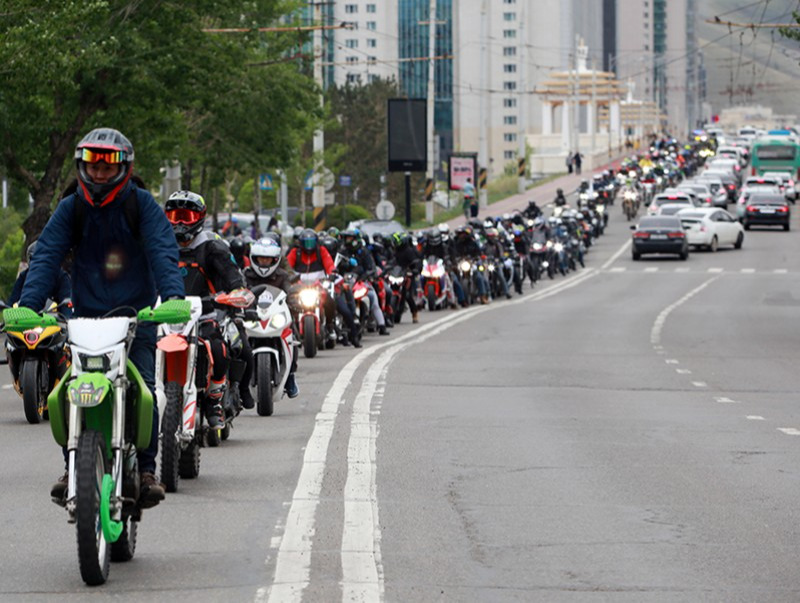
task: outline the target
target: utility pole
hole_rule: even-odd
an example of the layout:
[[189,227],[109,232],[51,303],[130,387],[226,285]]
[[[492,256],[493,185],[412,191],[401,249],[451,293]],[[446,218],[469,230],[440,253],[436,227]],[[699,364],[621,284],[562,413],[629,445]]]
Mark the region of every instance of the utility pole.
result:
[[526,63],[525,59],[527,46],[524,32],[525,14],[524,3],[520,6],[518,34],[519,42],[519,57],[518,70],[520,74],[519,79],[518,108],[518,163],[518,183],[518,193],[524,193],[526,189],[527,152],[526,139],[528,104],[527,106],[526,80]]
[[579,127],[580,121],[580,80],[578,70],[579,60],[578,53],[580,40],[579,35],[575,34],[574,61],[573,68],[574,78],[573,99],[572,108],[573,112],[572,117],[572,135],[574,138],[573,148],[576,155],[580,153],[580,131]]
[[[591,103],[589,110],[591,113],[591,132],[590,169],[594,170],[594,157],[596,142],[596,135],[598,115],[596,101],[596,64],[593,57],[591,66],[592,70],[591,91]],[[610,104],[609,107],[609,126],[608,130],[609,140],[611,135],[610,120]]]
[[[488,51],[487,44],[488,16],[487,6],[488,0],[482,0],[481,7],[480,42],[480,114],[479,121],[480,133],[478,163],[480,169],[486,169],[488,175],[489,171],[488,130],[487,126],[489,110],[488,102],[489,98],[488,89]],[[478,185],[479,197],[479,205],[482,210],[488,207],[488,191]]]
[[429,30],[429,54],[427,94],[427,168],[426,197],[426,220],[432,224],[434,220],[434,210],[433,195],[435,191],[435,154],[436,137],[435,132],[435,70],[437,14],[437,0],[430,0],[428,24]]
[[[325,188],[323,182],[323,173],[324,165],[322,156],[324,152],[324,131],[321,127],[315,131],[313,141],[314,165],[314,172],[312,200],[315,216],[325,206]],[[324,109],[323,80],[323,73],[322,62],[323,57],[322,38],[322,31],[314,28],[313,37],[314,66],[313,71],[315,83],[320,87],[320,104]],[[308,0],[313,10],[313,20],[314,24],[322,23],[322,1]]]

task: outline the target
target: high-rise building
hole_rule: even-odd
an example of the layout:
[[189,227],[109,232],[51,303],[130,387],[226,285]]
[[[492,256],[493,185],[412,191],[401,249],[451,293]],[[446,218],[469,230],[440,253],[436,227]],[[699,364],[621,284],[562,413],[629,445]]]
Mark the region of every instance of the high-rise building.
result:
[[631,79],[635,82],[638,95],[654,101],[667,115],[667,127],[675,136],[682,136],[696,125],[700,117],[701,87],[701,63],[698,52],[695,24],[697,17],[697,0],[617,0],[617,51],[613,62],[615,71],[622,80]]
[[[458,2],[453,10],[454,36],[454,148],[459,151],[479,151],[481,118],[485,117],[487,124],[488,167],[493,175],[501,172],[518,158],[521,135],[541,132],[542,109],[540,99],[535,93],[537,82],[544,81],[553,70],[563,70],[574,63],[576,48],[579,38],[589,49],[590,58],[599,68],[603,57],[603,2],[598,0],[477,0],[473,2]],[[486,32],[485,51],[482,58],[481,30],[482,22]],[[482,60],[486,61],[483,77]]]
[[336,25],[345,22],[353,25],[352,29],[326,30],[326,39],[332,40],[334,69],[332,81],[337,85],[354,84],[366,84],[376,78],[389,79],[396,78],[398,71],[398,13],[396,1],[376,0],[345,0],[333,3],[331,18]]

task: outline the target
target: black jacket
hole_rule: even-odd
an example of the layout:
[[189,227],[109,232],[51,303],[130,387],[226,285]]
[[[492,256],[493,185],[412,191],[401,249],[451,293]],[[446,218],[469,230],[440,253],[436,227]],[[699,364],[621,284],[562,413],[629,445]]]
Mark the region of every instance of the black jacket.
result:
[[203,297],[219,292],[228,292],[244,286],[244,279],[226,243],[218,235],[204,230],[186,247],[180,247],[179,266],[183,275],[186,295]]

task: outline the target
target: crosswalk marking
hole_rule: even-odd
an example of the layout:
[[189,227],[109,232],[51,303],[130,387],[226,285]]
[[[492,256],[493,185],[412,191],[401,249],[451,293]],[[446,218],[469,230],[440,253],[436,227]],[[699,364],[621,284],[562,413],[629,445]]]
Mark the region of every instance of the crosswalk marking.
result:
[[787,435],[800,435],[800,430],[799,430],[795,428],[777,428],[777,430],[782,432]]

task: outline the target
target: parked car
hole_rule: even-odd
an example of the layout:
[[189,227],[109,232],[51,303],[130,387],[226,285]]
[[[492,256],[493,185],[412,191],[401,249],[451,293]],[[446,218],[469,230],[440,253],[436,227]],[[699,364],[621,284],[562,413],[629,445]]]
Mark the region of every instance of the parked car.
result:
[[714,252],[721,246],[731,245],[736,249],[741,249],[744,238],[743,226],[731,214],[724,210],[715,208],[699,208],[695,209],[682,209],[677,215],[686,233],[689,246],[702,247]]
[[687,237],[680,219],[675,216],[648,216],[641,219],[638,225],[632,227],[632,258],[635,262],[640,259],[642,255],[655,253],[664,254],[674,254],[679,256],[682,261],[688,259],[689,249]]

